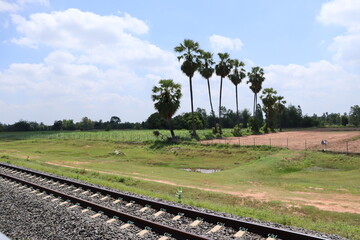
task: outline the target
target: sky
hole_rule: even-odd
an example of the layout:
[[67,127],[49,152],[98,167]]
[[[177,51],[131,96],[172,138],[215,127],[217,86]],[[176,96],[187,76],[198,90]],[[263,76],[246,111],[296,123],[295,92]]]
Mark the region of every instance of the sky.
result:
[[[20,120],[35,121],[53,125],[54,120],[71,119],[77,121],[86,116],[93,120],[109,121],[112,116],[119,116],[123,122],[142,122],[155,111],[151,98],[152,88],[161,79],[171,79],[182,85],[183,96],[178,114],[191,111],[188,79],[181,71],[174,48],[186,39],[197,41],[202,49],[214,53],[214,60],[218,61],[218,52],[229,52],[230,58],[244,61],[247,72],[257,65],[265,70],[264,88],[272,87],[290,104],[301,107],[304,114],[342,113],[349,112],[351,106],[360,104],[360,0],[196,0],[171,1],[157,0],[76,0],[0,0],[0,123],[11,124]],[[210,110],[206,80],[196,73],[193,79],[194,108],[204,108],[209,114]],[[239,109],[252,109],[253,94],[245,80],[239,86]],[[235,110],[235,86],[226,78],[223,84],[223,96],[222,103],[226,108]],[[218,109],[220,77],[215,75],[210,79],[214,108]]]

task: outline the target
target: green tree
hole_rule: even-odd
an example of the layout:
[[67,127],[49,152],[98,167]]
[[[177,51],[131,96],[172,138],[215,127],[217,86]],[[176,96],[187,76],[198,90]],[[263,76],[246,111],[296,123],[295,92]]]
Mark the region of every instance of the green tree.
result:
[[57,120],[59,121],[54,121],[54,123],[52,127],[53,130],[58,131],[62,130],[63,128],[63,124],[61,120]]
[[120,127],[121,120],[120,118],[116,116],[112,116],[110,119],[110,125],[111,129],[119,129]]
[[349,123],[357,127],[360,125],[360,109],[359,105],[354,105],[353,107],[352,105],[350,110],[349,117]]
[[341,117],[341,124],[342,126],[346,126],[349,122],[349,119],[347,113],[344,113]]
[[178,61],[183,60],[183,62],[181,66],[181,69],[184,74],[189,77],[190,93],[191,101],[192,123],[192,135],[193,137],[197,137],[195,121],[194,116],[193,95],[192,84],[192,78],[196,70],[198,69],[199,65],[199,58],[200,52],[199,43],[189,39],[185,39],[180,45],[174,48],[175,52],[182,54],[183,55],[178,56]]
[[[302,127],[302,120],[303,116],[302,115],[302,111],[300,106],[297,107],[291,104],[286,107],[285,108],[281,117],[282,127],[287,128],[295,128]],[[311,123],[309,122],[311,121],[307,121],[307,124]]]
[[238,86],[246,76],[246,70],[244,69],[245,63],[236,59],[234,60],[233,61],[233,67],[231,72],[228,76],[228,77],[235,86],[236,98],[236,107],[237,121],[237,125],[241,124],[240,123],[240,120],[238,104]]
[[247,84],[251,83],[250,88],[253,91],[254,95],[254,102],[253,113],[255,116],[255,108],[257,105],[257,95],[261,90],[263,81],[265,80],[264,73],[263,69],[259,67],[253,67],[251,72],[248,72],[248,76],[249,80],[248,79]]
[[163,79],[159,81],[160,86],[154,86],[152,90],[153,94],[151,99],[155,102],[154,107],[159,113],[168,123],[172,138],[175,139],[175,136],[171,121],[172,117],[179,108],[180,106],[180,99],[182,96],[181,89],[181,85],[175,83],[170,79]]
[[281,132],[282,130],[282,115],[285,110],[286,107],[285,106],[286,101],[284,99],[283,101],[284,97],[280,96],[279,96],[276,103],[275,104],[275,110],[279,117],[278,116],[279,122],[279,128]]
[[[203,129],[204,127],[204,122],[199,112],[194,112],[195,122],[197,129]],[[183,115],[182,113],[183,121],[184,121],[183,124],[185,129],[190,129],[192,122],[192,121],[190,113],[184,113]]]
[[253,133],[259,133],[260,129],[263,124],[264,119],[263,118],[263,113],[261,109],[261,105],[259,104],[256,105],[255,115],[250,117],[249,120],[248,124],[251,129]]
[[75,130],[76,128],[75,124],[72,119],[67,119],[69,120],[64,119],[63,121],[62,119],[62,128],[65,130]]
[[217,75],[221,77],[220,86],[219,106],[219,114],[220,128],[221,126],[221,110],[222,104],[221,106],[222,94],[222,90],[223,78],[224,78],[229,74],[232,67],[232,62],[228,53],[218,53],[219,59],[220,57],[220,62],[215,66],[215,70],[216,74]]
[[215,62],[213,60],[213,54],[209,52],[201,51],[200,59],[199,72],[202,76],[204,78],[207,80],[208,90],[209,98],[211,109],[211,113],[214,119],[215,119],[215,113],[213,107],[211,95],[210,81],[209,80],[213,74],[214,73],[214,69],[213,66]]
[[10,127],[10,131],[31,131],[31,126],[29,122],[24,120],[19,120],[19,121],[15,123]]
[[162,129],[166,128],[166,122],[164,118],[162,118],[158,112],[154,112],[156,113],[151,114],[147,119],[144,124],[146,129]]
[[247,109],[243,109],[245,110],[241,111],[240,115],[241,117],[241,121],[243,125],[244,128],[247,128],[248,126],[249,119],[251,115],[249,110]]
[[274,133],[275,119],[277,111],[277,110],[276,106],[280,104],[285,104],[286,102],[284,101],[282,96],[277,96],[277,91],[272,88],[265,88],[262,93],[260,97],[263,103],[263,107],[262,109],[264,112],[266,116],[265,132],[267,132],[269,128]]
[[90,130],[94,128],[94,122],[90,119],[87,117],[83,117],[81,121],[82,122],[77,123],[79,129],[83,131],[84,130]]

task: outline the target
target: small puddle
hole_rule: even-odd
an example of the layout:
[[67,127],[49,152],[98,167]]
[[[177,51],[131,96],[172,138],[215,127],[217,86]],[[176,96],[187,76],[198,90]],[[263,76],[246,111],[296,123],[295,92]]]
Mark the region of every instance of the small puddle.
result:
[[222,169],[202,169],[198,168],[198,169],[187,168],[183,168],[182,170],[190,172],[195,172],[204,173],[208,174],[222,171]]

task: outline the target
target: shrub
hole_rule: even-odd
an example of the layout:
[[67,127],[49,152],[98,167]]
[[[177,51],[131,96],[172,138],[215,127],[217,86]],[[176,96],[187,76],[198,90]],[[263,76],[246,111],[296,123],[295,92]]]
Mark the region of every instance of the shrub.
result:
[[218,135],[219,134],[221,136],[223,134],[221,126],[217,123],[215,126],[215,127],[212,128],[212,132],[214,135]]
[[237,125],[236,124],[232,131],[233,136],[237,137],[242,136],[241,129],[242,129],[242,125],[241,123]]

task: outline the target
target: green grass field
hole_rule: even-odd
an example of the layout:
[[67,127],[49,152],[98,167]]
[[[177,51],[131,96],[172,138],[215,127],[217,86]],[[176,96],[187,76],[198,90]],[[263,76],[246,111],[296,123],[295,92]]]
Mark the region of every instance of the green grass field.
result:
[[[56,131],[34,132],[0,132],[0,139],[7,140],[41,139],[68,139],[66,140],[75,139],[100,140],[112,140],[130,142],[138,142],[153,141],[161,139],[161,137],[157,137],[153,135],[153,130],[121,130],[117,131]],[[191,140],[189,130],[174,130],[177,136],[184,140]],[[206,135],[210,134],[212,130],[197,130],[200,139],[206,139]],[[160,133],[165,137],[170,137],[170,132],[167,130],[161,130]],[[225,136],[232,136],[231,131],[233,129],[224,129],[223,131]],[[244,129],[244,134],[248,133]]]
[[[170,200],[177,201],[175,194],[177,186],[183,187],[183,203],[244,216],[336,234],[353,239],[360,239],[360,214],[352,213],[360,197],[360,156],[355,156],[305,151],[294,151],[264,146],[246,147],[223,145],[203,145],[193,142],[184,142],[180,144],[166,144],[159,141],[155,141],[151,131],[138,131],[134,131],[21,133],[0,133],[0,161],[15,164],[104,185],[115,188]],[[220,172],[209,174],[183,171],[187,168],[220,169]],[[331,207],[343,209],[343,212],[332,211]],[[184,137],[188,136],[188,132],[183,131]]]

